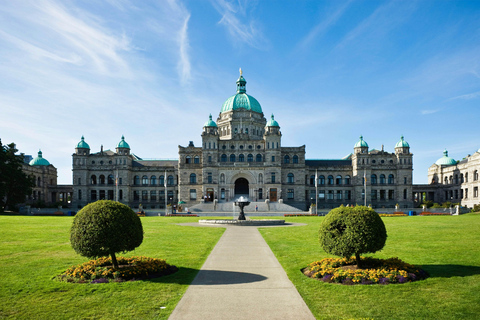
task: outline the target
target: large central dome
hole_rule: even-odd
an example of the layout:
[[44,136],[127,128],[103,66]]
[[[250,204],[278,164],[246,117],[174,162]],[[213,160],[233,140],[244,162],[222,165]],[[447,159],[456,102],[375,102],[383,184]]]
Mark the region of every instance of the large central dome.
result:
[[262,109],[259,102],[253,97],[247,94],[246,93],[246,81],[240,73],[240,76],[236,83],[237,83],[237,93],[226,100],[223,105],[221,112],[226,112],[235,110],[244,109],[249,111],[253,111],[258,113],[262,113]]

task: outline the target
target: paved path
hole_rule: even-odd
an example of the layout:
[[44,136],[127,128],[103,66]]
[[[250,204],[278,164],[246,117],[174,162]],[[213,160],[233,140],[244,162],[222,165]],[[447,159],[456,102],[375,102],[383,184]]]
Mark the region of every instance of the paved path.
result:
[[191,320],[199,319],[203,320],[226,319],[260,319],[264,320],[273,319],[295,319],[300,320],[315,319],[296,289],[288,278],[285,272],[256,227],[234,226],[228,226],[226,230],[192,283],[171,315],[169,319],[174,320],[186,319]]

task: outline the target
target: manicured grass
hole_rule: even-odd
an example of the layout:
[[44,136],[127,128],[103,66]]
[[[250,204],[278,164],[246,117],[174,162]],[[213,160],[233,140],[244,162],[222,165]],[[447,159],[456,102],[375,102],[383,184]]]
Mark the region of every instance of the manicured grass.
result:
[[53,281],[52,277],[64,271],[68,267],[89,260],[76,254],[70,246],[69,233],[73,217],[48,217],[0,216],[0,285],[0,318],[33,319],[167,319],[224,231],[224,228],[206,228],[179,226],[175,223],[198,221],[199,218],[151,217],[141,218],[145,233],[143,243],[136,251],[123,254],[125,256],[139,255],[165,259],[170,264],[176,265],[180,270],[172,275],[146,281],[100,284],[76,284]]
[[420,265],[432,275],[426,280],[404,284],[390,285],[348,286],[325,283],[305,276],[299,271],[313,261],[332,256],[322,250],[318,241],[318,229],[323,217],[287,217],[287,222],[307,223],[307,226],[279,228],[265,228],[260,231],[292,281],[317,319],[354,319],[358,318],[381,319],[478,319],[480,312],[480,251],[477,247],[480,243],[480,214],[467,214],[460,216],[390,217],[383,218],[388,234],[386,245],[383,250],[372,255],[380,258],[397,257],[409,263]]

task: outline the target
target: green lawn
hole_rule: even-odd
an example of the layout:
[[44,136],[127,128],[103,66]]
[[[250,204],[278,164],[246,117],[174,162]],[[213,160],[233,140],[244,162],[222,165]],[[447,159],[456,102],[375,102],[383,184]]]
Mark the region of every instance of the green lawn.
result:
[[[56,282],[50,279],[72,265],[88,260],[74,253],[69,244],[69,231],[72,221],[72,217],[48,217],[0,216],[1,245],[0,250],[0,318],[31,319],[101,319],[133,318],[138,319],[167,319],[223,232],[224,228],[206,228],[178,226],[178,222],[194,222],[201,218],[150,217],[142,218],[145,234],[144,243],[136,250],[125,255],[141,255],[166,259],[168,263],[179,266],[180,271],[175,274],[149,281],[101,284],[76,284]],[[480,214],[467,214],[462,216],[394,217],[383,218],[387,227],[388,237],[385,248],[374,256],[384,258],[396,256],[407,262],[423,266],[432,276],[428,280],[398,285],[346,286],[325,283],[305,277],[299,270],[309,263],[329,256],[319,246],[317,233],[323,217],[287,217],[287,222],[306,222],[307,226],[264,228],[260,230],[311,310],[318,319],[478,319],[480,312]]]
[[324,283],[305,276],[299,271],[311,262],[332,256],[325,253],[318,244],[318,229],[323,217],[309,217],[285,218],[289,222],[307,223],[307,226],[283,228],[265,228],[260,231],[294,284],[317,319],[354,319],[359,318],[382,319],[479,319],[480,313],[480,214],[467,214],[460,216],[393,217],[382,218],[387,228],[388,238],[383,250],[373,255],[380,258],[397,257],[409,263],[420,265],[432,275],[426,280],[412,283],[392,285],[348,286]]
[[33,319],[167,319],[224,231],[224,228],[205,228],[178,226],[174,223],[198,221],[198,218],[182,218],[150,217],[142,218],[145,235],[143,243],[136,251],[126,253],[125,256],[141,255],[157,258],[166,259],[167,263],[178,266],[180,270],[175,274],[147,281],[101,284],[81,284],[63,283],[50,280],[56,275],[62,273],[67,267],[89,260],[76,254],[70,246],[69,233],[72,222],[72,217],[0,216],[0,285],[0,318]]

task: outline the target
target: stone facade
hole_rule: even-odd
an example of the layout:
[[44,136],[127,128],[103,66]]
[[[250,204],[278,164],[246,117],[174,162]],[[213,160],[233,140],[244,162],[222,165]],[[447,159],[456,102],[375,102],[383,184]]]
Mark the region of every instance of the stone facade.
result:
[[[463,206],[471,208],[476,204],[480,204],[479,192],[480,184],[479,174],[480,172],[480,149],[472,155],[468,155],[460,161],[456,161],[448,156],[447,150],[443,153],[445,157],[441,158],[428,169],[428,177],[429,185],[416,188],[418,194],[423,193],[425,200],[430,200],[434,202],[441,203],[446,202],[459,203]],[[419,194],[418,198],[423,197]]]
[[[195,146],[191,141],[186,147],[178,146],[178,160],[144,160],[131,153],[130,147],[122,137],[115,152],[109,150],[92,153],[82,137],[73,155],[73,205],[79,208],[90,202],[100,199],[117,200],[137,209],[141,203],[145,209],[164,208],[166,202],[176,204],[181,201],[190,206],[203,202],[229,202],[243,195],[252,201],[279,201],[305,209],[318,198],[319,208],[332,208],[341,205],[367,204],[376,208],[400,206],[409,207],[413,206],[412,185],[412,155],[406,142],[400,147],[396,147],[394,153],[369,149],[362,137],[348,157],[336,160],[305,160],[306,146],[290,147],[282,146],[282,134],[273,114],[267,122],[258,100],[246,94],[246,82],[242,75],[237,81],[237,93],[225,101],[215,123],[211,116],[202,128],[202,146]],[[316,189],[315,184],[316,174],[318,185]]]

